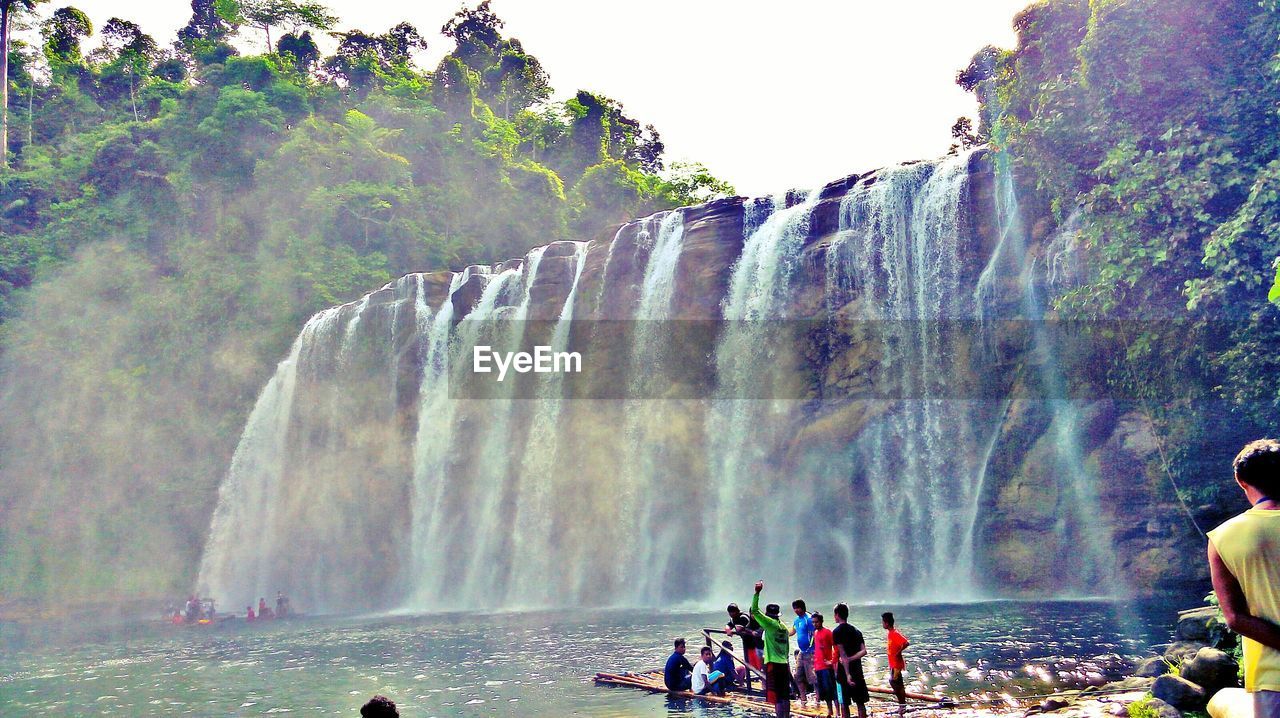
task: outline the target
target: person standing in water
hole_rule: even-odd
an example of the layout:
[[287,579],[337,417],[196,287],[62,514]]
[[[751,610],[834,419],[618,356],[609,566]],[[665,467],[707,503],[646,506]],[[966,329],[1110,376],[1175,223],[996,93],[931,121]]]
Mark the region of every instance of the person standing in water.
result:
[[1208,533],[1208,559],[1214,591],[1229,628],[1243,637],[1243,657],[1245,688],[1253,697],[1256,718],[1280,718],[1280,441],[1263,439],[1247,444],[1233,460],[1234,479],[1252,505],[1250,509],[1232,518]]
[[768,604],[763,614],[759,608],[760,595],[763,588],[763,581],[756,581],[754,589],[754,594],[750,614],[763,629],[766,690],[766,700],[774,705],[777,718],[788,718],[790,714],[791,678],[788,659],[789,641],[789,629],[780,621],[780,607],[776,604]]
[[798,649],[793,677],[799,692],[801,706],[806,705],[809,692],[815,693],[815,708],[818,702],[816,694],[817,678],[814,663],[814,624],[809,614],[804,599],[796,598],[792,604],[795,615],[789,633],[796,637]]
[[834,645],[832,631],[824,626],[824,618],[821,613],[815,612],[810,616],[814,626],[814,667],[816,678],[817,700],[826,704],[828,718],[833,718],[833,705],[836,695],[834,663]]
[[882,617],[882,625],[886,631],[888,662],[890,670],[890,678],[889,682],[899,703],[899,715],[905,715],[906,694],[903,673],[905,669],[904,651],[910,644],[907,638],[900,633],[895,627],[895,619],[892,612],[883,612]]
[[869,701],[869,694],[862,666],[862,659],[867,653],[864,637],[858,629],[848,622],[848,606],[841,602],[834,607],[833,612],[837,626],[832,632],[832,639],[836,652],[836,678],[841,718],[850,718],[850,704],[856,703],[859,718],[867,718],[866,706]]

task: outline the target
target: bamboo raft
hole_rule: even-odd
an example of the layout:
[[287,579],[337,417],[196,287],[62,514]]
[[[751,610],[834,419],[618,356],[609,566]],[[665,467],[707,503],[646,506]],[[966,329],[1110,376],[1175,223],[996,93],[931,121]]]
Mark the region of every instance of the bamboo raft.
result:
[[[745,693],[741,686],[731,686],[728,692],[722,696],[711,694],[698,695],[690,691],[671,691],[666,688],[661,670],[636,673],[629,672],[617,673],[599,672],[594,679],[597,684],[636,688],[654,693],[664,693],[684,698],[697,698],[712,703],[730,705],[748,711],[773,714],[775,709],[762,695],[751,693],[749,689],[752,676],[758,679],[760,687],[764,687],[764,676],[762,671],[752,666],[735,652],[728,648],[724,649],[737,665],[744,667],[748,675],[748,689]],[[948,696],[916,693],[908,691],[905,696],[911,700],[927,704],[908,710],[918,710],[925,707],[940,708],[951,708],[956,705]],[[802,707],[793,699],[791,711],[793,715],[809,718],[826,718],[825,709]],[[724,634],[724,629],[705,628],[701,630],[708,647],[716,643],[713,634]],[[894,696],[892,689],[868,686],[867,691],[875,698]]]
[[[726,705],[747,711],[772,715],[775,711],[774,705],[766,702],[764,696],[746,694],[739,690],[731,690],[722,696],[711,694],[698,695],[690,691],[669,691],[663,681],[662,670],[639,673],[612,673],[602,672],[595,674],[594,680],[599,685],[608,685],[638,689],[653,693],[660,693],[687,699],[699,699],[711,703]],[[792,715],[808,718],[826,718],[826,707],[817,708],[803,707],[793,699],[791,710]],[[907,697],[930,704],[914,706],[915,711],[926,707],[937,708],[951,707],[941,697],[909,693]],[[874,693],[886,693],[893,695],[891,690],[880,688],[868,688]]]

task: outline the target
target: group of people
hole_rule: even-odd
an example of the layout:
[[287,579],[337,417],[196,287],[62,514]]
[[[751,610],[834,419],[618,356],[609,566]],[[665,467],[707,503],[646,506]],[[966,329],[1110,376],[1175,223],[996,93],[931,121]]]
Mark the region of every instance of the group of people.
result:
[[[844,602],[833,606],[835,629],[827,628],[822,613],[810,613],[803,598],[791,602],[795,616],[789,625],[782,621],[778,604],[767,604],[762,613],[759,604],[764,582],[757,581],[749,615],[734,604],[729,604],[726,634],[742,638],[744,662],[764,675],[766,698],[780,718],[789,717],[793,684],[803,706],[812,694],[815,709],[824,702],[830,718],[838,705],[840,718],[850,718],[851,706],[856,705],[859,718],[866,718],[869,693],[861,662],[868,652],[862,632],[849,622],[849,608]],[[688,663],[685,640],[678,637],[664,669],[664,684],[670,691],[689,691],[699,695],[720,694],[746,678],[746,666],[735,669],[730,641],[723,642],[718,656],[710,646],[702,647],[697,665]],[[890,682],[898,702],[900,715],[905,712],[904,651],[911,644],[896,628],[892,612],[882,613],[882,625],[886,632]],[[796,642],[793,665],[790,661],[792,636]]]
[[165,608],[165,616],[173,625],[205,623],[210,623],[216,618],[216,611],[213,599],[201,599],[193,593],[180,608],[171,603]]
[[265,597],[260,597],[256,613],[252,605],[246,607],[246,621],[267,620],[275,618],[284,618],[288,616],[290,611],[289,600],[282,592],[277,592],[275,612],[265,601]]

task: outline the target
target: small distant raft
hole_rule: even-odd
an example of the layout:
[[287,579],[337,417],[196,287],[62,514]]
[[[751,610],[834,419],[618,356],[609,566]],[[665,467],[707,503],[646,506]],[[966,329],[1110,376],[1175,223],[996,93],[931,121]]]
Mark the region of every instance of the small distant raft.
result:
[[[760,695],[747,695],[739,689],[730,691],[722,696],[710,694],[698,695],[689,691],[669,691],[664,684],[662,670],[647,672],[597,673],[594,680],[599,685],[608,685],[635,688],[654,693],[664,693],[683,698],[698,699],[712,703],[728,705],[752,712],[773,715],[776,709]],[[946,696],[907,692],[907,698],[930,704],[915,708],[948,708],[954,706]],[[807,718],[826,718],[827,714],[825,708],[802,707],[793,699],[790,714]],[[885,689],[870,687],[872,693],[892,693]]]

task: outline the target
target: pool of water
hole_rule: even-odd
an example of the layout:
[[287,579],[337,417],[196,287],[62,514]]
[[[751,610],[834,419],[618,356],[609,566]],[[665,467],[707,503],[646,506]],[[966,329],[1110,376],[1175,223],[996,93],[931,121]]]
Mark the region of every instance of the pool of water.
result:
[[[211,628],[181,628],[159,624],[129,624],[72,633],[0,625],[0,715],[174,715],[213,716],[291,713],[355,716],[367,697],[381,692],[396,701],[403,716],[658,716],[672,713],[727,716],[733,711],[620,688],[598,687],[589,680],[595,672],[660,668],[675,636],[685,636],[693,649],[702,641],[698,628],[723,625],[723,612],[633,610],[320,618],[246,625],[240,621]],[[958,697],[1003,691],[1020,696],[1102,682],[1119,675],[1154,644],[1170,641],[1176,604],[1074,601],[1066,602],[1002,602],[891,607],[912,644],[908,652],[908,678],[915,688],[945,692]],[[877,606],[853,606],[851,620],[868,638],[867,674],[873,684],[884,680],[884,641]],[[810,602],[829,615],[828,603]]]

